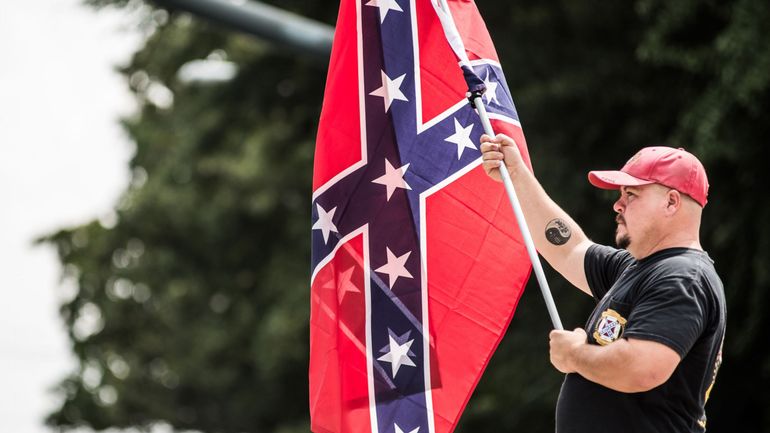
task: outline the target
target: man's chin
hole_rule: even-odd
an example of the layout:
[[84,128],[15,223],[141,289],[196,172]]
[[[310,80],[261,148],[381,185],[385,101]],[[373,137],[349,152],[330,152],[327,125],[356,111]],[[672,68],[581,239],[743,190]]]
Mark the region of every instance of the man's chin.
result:
[[617,235],[616,238],[616,245],[621,249],[627,249],[631,242],[631,240],[629,236],[625,234],[623,235]]

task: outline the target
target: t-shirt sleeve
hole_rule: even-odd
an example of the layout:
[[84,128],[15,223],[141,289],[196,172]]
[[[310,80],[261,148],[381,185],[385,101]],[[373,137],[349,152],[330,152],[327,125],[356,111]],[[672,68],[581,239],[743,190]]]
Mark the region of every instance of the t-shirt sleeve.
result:
[[595,244],[590,246],[586,252],[584,263],[584,268],[588,284],[594,297],[598,301],[605,295],[627,267],[633,262],[633,258],[626,250],[618,249],[603,245]]
[[627,338],[635,338],[659,342],[673,349],[683,358],[689,351],[703,332],[706,320],[707,310],[707,305],[695,281],[685,277],[672,276],[661,280],[654,285],[645,290],[631,312],[623,336]]

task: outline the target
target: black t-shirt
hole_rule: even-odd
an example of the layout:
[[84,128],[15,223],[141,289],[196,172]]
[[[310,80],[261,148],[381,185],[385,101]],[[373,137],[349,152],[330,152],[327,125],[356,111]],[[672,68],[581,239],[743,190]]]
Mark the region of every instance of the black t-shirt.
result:
[[680,355],[681,361],[669,379],[663,384],[649,391],[636,393],[622,393],[592,382],[575,373],[567,374],[561,389],[556,411],[556,433],[586,432],[597,433],[704,432],[706,421],[704,407],[721,361],[721,347],[725,331],[726,315],[723,286],[706,252],[685,248],[664,249],[637,262],[627,251],[594,244],[588,249],[585,260],[585,270],[588,283],[598,303],[585,325],[589,344],[610,344],[618,338],[630,338],[656,341],[670,347]]

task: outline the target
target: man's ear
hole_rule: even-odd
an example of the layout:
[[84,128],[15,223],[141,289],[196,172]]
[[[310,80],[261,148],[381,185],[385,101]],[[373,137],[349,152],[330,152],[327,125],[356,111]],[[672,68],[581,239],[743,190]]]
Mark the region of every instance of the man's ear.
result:
[[682,205],[682,197],[680,192],[674,189],[670,189],[666,195],[667,202],[666,206],[666,210],[669,215],[672,215],[677,212]]

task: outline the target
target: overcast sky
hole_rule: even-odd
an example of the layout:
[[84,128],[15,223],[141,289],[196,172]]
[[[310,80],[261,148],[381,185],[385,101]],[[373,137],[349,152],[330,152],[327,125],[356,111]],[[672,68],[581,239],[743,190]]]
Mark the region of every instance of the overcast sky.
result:
[[109,11],[96,12],[79,5],[79,0],[26,0],[0,3],[0,291],[0,433],[36,433],[51,432],[42,423],[44,415],[58,404],[50,389],[75,367],[63,326],[57,312],[57,304],[68,291],[58,284],[60,269],[53,250],[47,247],[33,247],[33,239],[56,229],[79,224],[107,215],[128,182],[127,163],[133,152],[132,145],[118,125],[117,118],[134,110],[133,101],[122,79],[114,70],[114,65],[125,64],[141,39],[124,13]]

